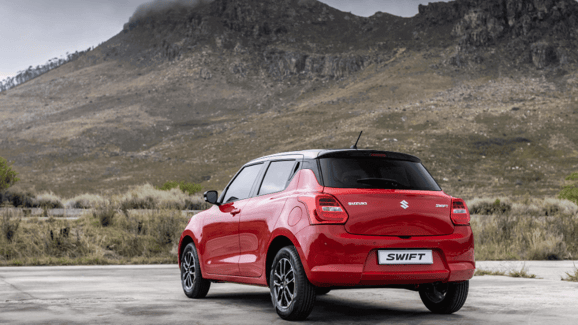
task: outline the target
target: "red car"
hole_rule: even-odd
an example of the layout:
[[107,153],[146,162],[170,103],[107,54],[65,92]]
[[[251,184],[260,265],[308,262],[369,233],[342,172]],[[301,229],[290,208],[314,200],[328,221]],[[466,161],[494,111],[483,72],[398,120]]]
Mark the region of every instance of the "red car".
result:
[[341,150],[311,150],[277,154],[256,159],[244,165],[219,196],[216,191],[205,192],[205,200],[215,205],[211,208],[192,217],[181,237],[179,247],[179,259],[182,287],[189,298],[202,298],[207,295],[211,282],[220,281],[269,286],[274,307],[281,318],[288,320],[303,320],[312,312],[317,295],[328,293],[332,289],[359,288],[404,288],[417,291],[426,307],[434,313],[452,314],[462,307],[467,297],[469,284],[475,270],[473,233],[469,225],[470,215],[464,201],[444,193],[417,157],[406,154],[382,151],[345,149]]

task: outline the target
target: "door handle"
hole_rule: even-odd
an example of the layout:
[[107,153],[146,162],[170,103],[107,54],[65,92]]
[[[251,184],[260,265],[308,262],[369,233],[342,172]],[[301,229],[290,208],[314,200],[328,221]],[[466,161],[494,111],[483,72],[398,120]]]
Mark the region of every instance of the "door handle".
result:
[[235,216],[241,212],[241,210],[239,209],[235,209],[233,210],[229,213],[233,216]]

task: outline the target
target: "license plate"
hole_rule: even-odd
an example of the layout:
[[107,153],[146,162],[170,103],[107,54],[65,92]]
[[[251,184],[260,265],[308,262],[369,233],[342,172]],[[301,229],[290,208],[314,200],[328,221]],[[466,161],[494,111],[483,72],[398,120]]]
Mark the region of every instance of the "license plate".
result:
[[378,263],[381,265],[388,265],[411,264],[433,264],[433,258],[431,250],[378,250]]

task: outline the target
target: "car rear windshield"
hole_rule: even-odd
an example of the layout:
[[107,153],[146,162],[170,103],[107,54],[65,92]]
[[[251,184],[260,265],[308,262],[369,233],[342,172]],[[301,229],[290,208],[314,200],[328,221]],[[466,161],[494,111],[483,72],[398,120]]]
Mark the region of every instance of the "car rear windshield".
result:
[[354,158],[321,158],[320,161],[322,176],[325,186],[335,188],[366,188],[389,189],[402,189],[435,191],[442,191],[433,178],[421,163],[401,160],[396,160],[384,158],[368,158],[356,157]]

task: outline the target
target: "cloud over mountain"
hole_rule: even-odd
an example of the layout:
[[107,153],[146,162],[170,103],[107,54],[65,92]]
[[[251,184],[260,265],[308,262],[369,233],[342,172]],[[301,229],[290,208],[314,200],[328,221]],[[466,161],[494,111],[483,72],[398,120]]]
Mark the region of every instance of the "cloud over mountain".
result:
[[193,9],[200,5],[206,4],[211,2],[214,0],[154,0],[154,1],[143,4],[138,7],[129,20],[129,24],[159,12],[169,9],[176,8],[174,9],[182,8]]

